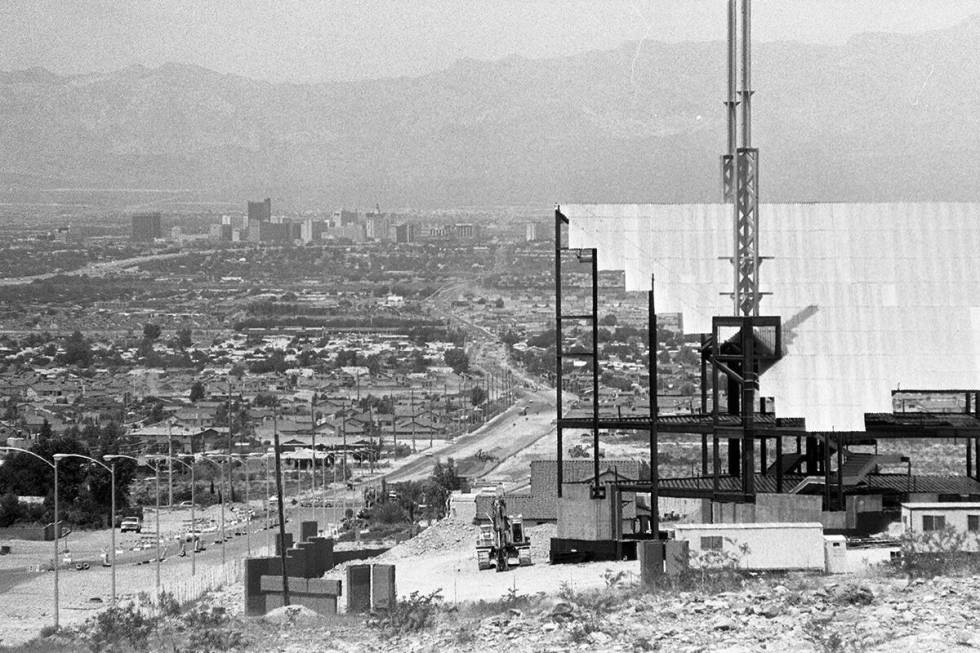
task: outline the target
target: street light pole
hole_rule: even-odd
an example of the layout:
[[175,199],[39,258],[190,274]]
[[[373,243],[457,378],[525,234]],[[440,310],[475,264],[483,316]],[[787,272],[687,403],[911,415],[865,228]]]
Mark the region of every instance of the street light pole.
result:
[[272,551],[273,541],[273,533],[272,529],[269,499],[271,498],[270,478],[269,465],[269,460],[267,456],[263,456],[265,471],[266,500],[264,501],[265,505],[265,527],[268,532],[268,545],[270,552]]
[[111,501],[110,532],[112,552],[111,555],[111,588],[112,604],[115,605],[117,600],[116,585],[115,552],[115,529],[116,503],[115,480],[115,463],[113,462],[111,467],[106,465],[94,458],[80,454],[67,454],[57,453],[52,456],[56,463],[65,458],[72,457],[84,459],[94,463],[100,466],[110,472],[111,480]]
[[156,540],[156,563],[155,586],[155,595],[159,600],[160,592],[160,568],[161,562],[160,539],[160,504],[159,471],[157,468],[155,475],[156,503],[155,518]]
[[244,456],[243,461],[245,480],[245,500],[246,506],[245,511],[246,527],[247,553],[250,558],[251,556],[251,546],[250,542],[251,526],[251,515],[249,487],[248,460],[248,456]]
[[225,540],[227,540],[225,526],[225,499],[226,493],[224,487],[224,466],[219,462],[207,457],[202,454],[201,459],[217,466],[221,476],[219,482],[221,500],[220,505],[221,512],[220,513],[221,542],[222,548],[222,563],[225,563],[226,557]]
[[111,581],[112,603],[114,607],[117,601],[116,580],[116,542],[115,538],[116,528],[116,485],[115,462],[113,462],[110,468],[111,482],[111,536],[110,540],[111,552]]
[[146,461],[132,456],[121,454],[106,454],[103,459],[112,461],[122,458],[132,460],[143,466],[147,467],[153,471],[155,475],[156,513],[155,519],[156,525],[156,566],[155,589],[156,595],[159,599],[160,589],[160,566],[161,562],[159,517],[160,509],[160,501],[159,478],[161,470],[157,467],[150,464]]
[[169,510],[172,514],[173,508],[173,445],[172,429],[174,421],[172,416],[168,421],[168,451],[167,455],[168,463],[168,500]]
[[199,537],[196,533],[196,504],[195,481],[195,472],[193,464],[189,464],[177,458],[172,458],[170,463],[177,462],[190,470],[191,492],[191,528],[193,548],[192,551],[192,576],[196,574],[196,561],[197,545]]
[[54,516],[53,529],[54,551],[54,620],[56,630],[59,626],[59,575],[58,542],[60,534],[58,492],[58,471],[57,458],[52,465],[54,472]]
[[2,446],[0,451],[9,451],[27,454],[43,462],[53,469],[54,475],[54,521],[53,525],[54,557],[53,561],[54,577],[53,599],[54,603],[53,607],[54,629],[59,629],[59,573],[58,550],[58,541],[60,534],[60,529],[58,525],[59,510],[58,512],[58,484],[57,461],[52,462],[32,451],[18,447]]

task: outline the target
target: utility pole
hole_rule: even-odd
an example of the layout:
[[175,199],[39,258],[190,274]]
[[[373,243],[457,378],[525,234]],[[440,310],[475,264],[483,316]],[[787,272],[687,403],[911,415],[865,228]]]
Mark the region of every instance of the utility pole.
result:
[[228,439],[227,437],[228,451],[229,483],[230,500],[234,502],[233,487],[231,476],[231,458],[233,447],[233,427],[234,419],[232,409],[232,388],[230,376],[227,380],[227,403],[228,425]]
[[413,453],[417,451],[416,446],[415,412],[414,401],[414,387],[410,387],[410,399],[411,421],[412,437],[412,449]]
[[[373,476],[374,470],[374,459],[375,455],[373,439],[376,426],[375,423],[373,411],[373,404],[369,406],[370,424],[370,434],[368,439],[371,444],[371,449],[369,452],[370,472]],[[380,453],[380,433],[379,436],[379,446],[378,450]]]
[[173,512],[173,464],[172,460],[173,454],[173,443],[172,428],[174,420],[172,415],[168,420],[168,500],[169,512]]
[[315,412],[316,393],[314,392],[311,397],[310,402],[311,426],[311,441],[312,457],[311,472],[312,476],[311,483],[312,500],[314,521],[316,520],[316,502],[317,498],[316,491],[316,422]]
[[280,542],[280,555],[283,589],[283,605],[290,606],[288,573],[287,566],[284,506],[280,444],[277,421],[278,405],[278,397],[275,398],[273,420],[274,426],[274,449],[277,495],[277,500]]
[[346,404],[345,400],[342,415],[342,421],[343,453],[343,466],[342,470],[343,472],[342,481],[346,488],[347,480],[347,442],[346,423],[347,419]]

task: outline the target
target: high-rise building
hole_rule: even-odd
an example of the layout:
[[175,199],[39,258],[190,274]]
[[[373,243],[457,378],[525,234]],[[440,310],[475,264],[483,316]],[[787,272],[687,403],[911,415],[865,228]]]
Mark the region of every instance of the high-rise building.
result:
[[454,225],[453,229],[455,234],[455,237],[459,239],[473,239],[476,235],[476,229],[474,225],[470,223],[459,223]]
[[395,243],[410,243],[415,242],[417,234],[416,231],[416,225],[412,223],[402,223],[395,226]]
[[157,212],[150,213],[138,213],[131,216],[132,225],[131,240],[142,242],[151,242],[155,239],[162,238],[162,222],[161,213]]
[[385,214],[371,213],[367,213],[365,219],[365,230],[366,238],[372,240],[385,241],[389,240],[390,220]]
[[256,202],[250,201],[247,204],[248,218],[249,223],[256,222],[269,222],[271,219],[271,198],[266,198],[265,200]]
[[526,225],[525,240],[528,242],[532,242],[537,240],[537,223],[528,223]]

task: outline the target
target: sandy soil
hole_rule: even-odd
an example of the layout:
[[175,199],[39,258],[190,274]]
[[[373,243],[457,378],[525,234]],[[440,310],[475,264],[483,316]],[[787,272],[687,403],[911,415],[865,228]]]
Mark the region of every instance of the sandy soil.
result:
[[[450,519],[446,519],[436,523],[413,539],[397,546],[370,562],[395,564],[397,594],[404,597],[415,591],[425,595],[441,589],[441,595],[446,602],[491,601],[499,599],[511,591],[532,596],[540,592],[554,593],[565,583],[575,590],[604,586],[606,570],[638,573],[638,563],[634,561],[550,566],[548,562],[550,539],[555,536],[556,526],[547,524],[527,529],[532,542],[532,567],[516,567],[506,572],[480,571],[477,566],[475,544],[479,526]],[[336,567],[324,575],[329,578],[344,579],[347,567],[353,562]]]

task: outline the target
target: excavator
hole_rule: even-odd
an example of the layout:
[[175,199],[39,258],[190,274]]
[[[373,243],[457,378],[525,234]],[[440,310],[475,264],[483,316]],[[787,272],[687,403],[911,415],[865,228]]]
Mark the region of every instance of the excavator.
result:
[[481,531],[477,538],[476,548],[479,571],[495,567],[497,572],[507,571],[511,566],[531,566],[530,545],[530,538],[525,534],[521,515],[511,516],[506,515],[506,503],[502,496],[497,495],[491,505],[491,511],[488,515],[490,523],[481,525]]

